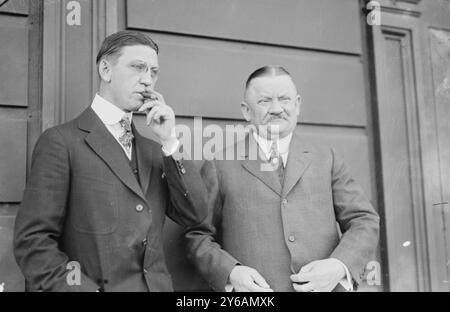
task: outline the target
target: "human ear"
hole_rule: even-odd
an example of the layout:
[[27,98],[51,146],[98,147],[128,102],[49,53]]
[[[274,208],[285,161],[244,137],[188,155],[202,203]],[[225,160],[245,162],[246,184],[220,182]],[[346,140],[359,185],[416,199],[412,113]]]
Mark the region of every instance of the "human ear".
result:
[[111,80],[111,76],[112,74],[111,69],[111,65],[106,59],[102,59],[99,64],[98,69],[100,77],[102,80],[109,83]]
[[296,111],[297,117],[300,113],[300,111],[302,100],[302,99],[300,95],[297,95],[296,100]]
[[241,111],[243,115],[246,120],[247,121],[251,121],[250,110],[250,108],[248,104],[244,101],[242,102],[241,103]]

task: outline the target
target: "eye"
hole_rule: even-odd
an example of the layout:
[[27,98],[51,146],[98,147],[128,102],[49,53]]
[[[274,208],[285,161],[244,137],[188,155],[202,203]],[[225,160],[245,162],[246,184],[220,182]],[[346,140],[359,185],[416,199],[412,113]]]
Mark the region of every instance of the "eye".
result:
[[279,98],[279,101],[285,103],[289,102],[291,99],[291,98],[287,96],[283,96]]
[[158,76],[159,71],[160,70],[156,68],[152,68],[151,70],[151,74],[153,78],[154,77]]
[[271,102],[271,99],[267,98],[264,98],[260,100],[259,99],[258,103],[263,105],[268,104]]
[[139,71],[145,71],[147,70],[147,66],[144,64],[132,64],[131,67]]

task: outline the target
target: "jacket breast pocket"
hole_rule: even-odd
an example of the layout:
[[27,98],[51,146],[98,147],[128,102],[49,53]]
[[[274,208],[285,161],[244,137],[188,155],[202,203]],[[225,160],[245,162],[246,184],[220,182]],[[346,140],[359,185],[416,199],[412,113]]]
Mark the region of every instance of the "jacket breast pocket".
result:
[[117,229],[118,223],[118,212],[117,195],[115,191],[114,183],[105,181],[95,177],[87,176],[73,176],[72,180],[70,201],[69,214],[69,220],[74,229],[81,233],[96,234],[111,234]]

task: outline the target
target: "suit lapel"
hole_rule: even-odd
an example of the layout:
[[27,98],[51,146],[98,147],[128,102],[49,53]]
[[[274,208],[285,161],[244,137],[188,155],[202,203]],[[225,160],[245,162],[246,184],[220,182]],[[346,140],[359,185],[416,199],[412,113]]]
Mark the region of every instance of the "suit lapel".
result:
[[79,119],[79,128],[90,133],[85,138],[86,142],[92,149],[110,168],[124,184],[144,200],[146,199],[142,190],[137,180],[131,170],[128,159],[120,145],[110,133],[92,109],[90,107],[85,110]]
[[[282,186],[277,175],[276,171],[266,171],[262,170],[267,163],[264,157],[256,142],[251,134],[247,135],[245,140],[240,143],[245,145],[245,154],[241,155],[242,165],[247,171],[260,180],[271,189],[276,193],[281,196]],[[239,151],[239,148],[236,149]]]
[[310,164],[312,155],[312,151],[298,135],[294,134],[290,143],[288,158],[287,163],[285,170],[285,176],[283,190],[283,197],[286,197],[288,194],[301,178],[304,174]]
[[151,145],[141,136],[132,122],[132,127],[135,138],[135,148],[137,159],[138,167],[138,171],[139,177],[144,194],[146,194],[148,189],[151,171],[153,165],[152,163],[153,157],[152,153],[154,152]]

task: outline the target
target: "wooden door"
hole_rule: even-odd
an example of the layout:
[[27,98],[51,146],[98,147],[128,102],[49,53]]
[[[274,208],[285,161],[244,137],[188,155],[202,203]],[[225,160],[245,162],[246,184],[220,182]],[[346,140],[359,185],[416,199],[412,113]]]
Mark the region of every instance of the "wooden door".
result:
[[450,131],[450,96],[450,2],[445,0],[381,1],[381,25],[371,27],[373,37],[376,83],[375,92],[377,99],[376,113],[378,120],[380,164],[378,174],[381,182],[380,192],[382,196],[380,203],[384,216],[385,237],[388,257],[386,273],[390,291],[410,291],[449,290],[449,229],[450,169],[449,161],[450,151],[449,145]]

